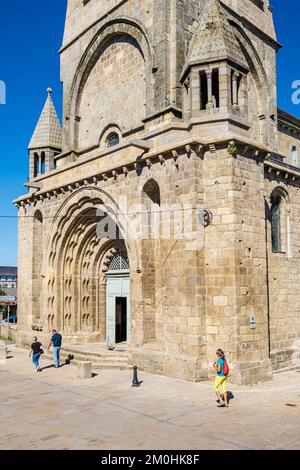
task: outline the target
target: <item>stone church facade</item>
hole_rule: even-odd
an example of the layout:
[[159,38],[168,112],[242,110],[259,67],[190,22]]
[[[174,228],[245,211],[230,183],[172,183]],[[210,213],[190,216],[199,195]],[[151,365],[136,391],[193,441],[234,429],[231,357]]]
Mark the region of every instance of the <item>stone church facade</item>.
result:
[[[19,211],[19,236],[18,335],[20,344],[28,344],[36,328],[43,339],[54,327],[63,332],[65,343],[128,342],[129,362],[146,371],[197,381],[209,377],[216,347],[224,348],[230,362],[233,381],[246,384],[271,379],[273,371],[295,366],[296,345],[300,338],[300,159],[300,121],[277,108],[276,53],[280,46],[276,37],[269,0],[69,0],[61,56],[61,78],[63,85],[63,124],[59,122],[49,89],[46,103],[29,146],[29,172],[28,193],[14,201]],[[178,229],[177,236],[165,236],[155,222],[164,220],[164,213],[171,214],[171,220]],[[109,226],[116,224],[115,237],[109,236]],[[183,216],[185,210],[191,214],[192,222]]]

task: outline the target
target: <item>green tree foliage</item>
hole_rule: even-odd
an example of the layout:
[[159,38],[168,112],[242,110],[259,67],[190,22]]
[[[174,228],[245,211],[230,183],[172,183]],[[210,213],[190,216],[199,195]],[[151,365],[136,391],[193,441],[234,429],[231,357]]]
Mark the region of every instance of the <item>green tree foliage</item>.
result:
[[2,285],[0,283],[0,296],[5,296],[6,294],[5,290],[4,290]]

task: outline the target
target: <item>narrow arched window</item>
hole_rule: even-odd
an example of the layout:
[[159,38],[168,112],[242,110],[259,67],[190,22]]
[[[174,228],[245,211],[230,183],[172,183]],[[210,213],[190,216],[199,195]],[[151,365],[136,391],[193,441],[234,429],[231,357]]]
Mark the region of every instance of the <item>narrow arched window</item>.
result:
[[109,134],[106,140],[107,146],[109,148],[118,145],[120,143],[120,139],[118,134],[115,132],[113,132]]
[[271,210],[271,220],[272,240],[272,251],[274,252],[278,252],[282,251],[281,228],[281,198],[278,194],[277,196],[273,197],[271,203],[272,203]]
[[159,205],[161,204],[160,194],[160,190],[159,186],[155,180],[151,179],[144,184],[143,190],[144,202],[146,202],[148,198],[148,202]]
[[212,73],[212,96],[213,104],[214,108],[219,108],[220,104],[220,90],[219,73],[219,69],[215,69]]
[[298,154],[297,147],[295,146],[293,146],[291,150],[292,164],[295,166],[299,165],[298,164]]
[[[142,195],[142,204],[143,208],[142,221],[142,236],[144,240],[155,240],[159,239],[161,231],[161,221],[160,219],[161,215],[160,208],[161,202],[160,189],[158,184],[155,180],[151,179],[145,183],[143,188]],[[166,226],[169,225],[167,221]],[[166,222],[166,218],[164,221]]]
[[41,155],[41,173],[44,174],[45,172],[45,152],[42,152]]
[[34,156],[34,177],[38,176],[39,172],[40,172],[39,165],[39,157],[38,153],[35,153]]
[[278,187],[273,190],[270,200],[271,205],[270,210],[271,233],[272,235],[272,251],[275,253],[284,253],[290,251],[290,236],[289,213],[289,197],[287,192],[281,187]]
[[201,110],[205,110],[207,109],[208,99],[208,82],[207,75],[205,71],[201,71],[200,74],[200,108]]

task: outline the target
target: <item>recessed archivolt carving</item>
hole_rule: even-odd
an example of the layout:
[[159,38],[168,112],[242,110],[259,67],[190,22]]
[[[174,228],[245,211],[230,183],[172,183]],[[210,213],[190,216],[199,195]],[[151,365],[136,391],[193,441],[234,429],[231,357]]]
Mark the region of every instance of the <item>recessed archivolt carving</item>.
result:
[[84,314],[83,313],[82,320],[82,329],[86,331],[89,330],[90,330],[90,314],[88,313]]
[[51,331],[54,327],[54,319],[55,317],[53,313],[52,313],[48,315],[47,320],[48,326],[48,330]]
[[53,262],[53,260],[55,256],[55,252],[52,251],[49,256],[49,264],[51,265]]
[[[65,314],[74,313],[72,319],[74,323],[76,317],[80,323],[81,313],[89,313],[92,319],[90,326],[91,330],[96,327],[95,312],[96,306],[94,296],[88,305],[90,312],[86,311],[87,303],[83,309],[82,298],[93,292],[96,296],[97,286],[105,282],[105,278],[99,278],[99,273],[107,271],[109,264],[118,251],[132,257],[131,264],[134,266],[138,257],[135,241],[130,247],[132,240],[127,247],[123,240],[116,241],[99,238],[96,231],[98,218],[96,216],[98,205],[107,202],[111,207],[114,201],[99,188],[84,188],[68,196],[58,211],[50,228],[47,243],[48,263],[44,265],[44,272],[48,272],[49,276],[45,284],[48,291],[47,297],[53,298],[52,311],[60,312],[62,328],[64,323]],[[89,283],[85,282],[84,288],[82,279],[89,279]],[[72,328],[76,328],[73,323]],[[114,205],[117,211],[118,207]]]
[[125,258],[127,258],[127,253],[125,245],[121,243],[117,243],[119,244],[116,244],[106,251],[103,257],[102,262],[102,272],[105,273],[107,272],[111,264],[111,263],[116,256],[120,254],[121,255]]
[[72,315],[69,313],[68,313],[64,315],[64,327],[67,332],[70,332],[71,330]]
[[[93,187],[88,187],[84,189],[82,188],[67,196],[54,218],[48,234],[46,246],[46,251],[52,251],[56,252],[61,244],[61,238],[66,235],[66,231],[69,226],[70,219],[80,212],[80,210],[84,205],[87,207],[94,207],[98,205],[106,204],[110,207],[114,207],[116,212],[120,211],[119,207],[111,196],[106,192],[99,188]],[[138,251],[136,243],[132,241],[127,241],[126,243],[133,265],[133,259],[136,263],[138,259]],[[59,239],[60,241],[58,246]]]
[[[69,239],[73,236],[75,237],[76,241],[67,242],[65,249],[72,252],[72,264],[68,266],[70,275],[73,279],[77,276],[82,279],[81,290],[81,294],[79,285],[79,292],[77,292],[77,304],[82,311],[86,313],[90,309],[89,294],[90,284],[91,280],[89,276],[90,262],[92,256],[94,252],[91,247],[95,245],[96,241],[95,236],[96,225],[95,218],[96,209],[94,207],[84,211],[84,216],[80,218],[83,222],[81,224],[80,230],[69,230],[66,235]],[[71,282],[68,286],[68,293],[72,294],[75,299],[75,294],[74,287]],[[79,259],[82,253],[85,260],[83,265],[83,269],[79,270]],[[68,298],[66,307],[70,312],[71,306],[71,300]],[[78,303],[81,295],[83,295],[83,299]],[[86,248],[90,246],[90,250]]]
[[107,270],[108,269],[113,259],[118,253],[119,252],[117,248],[112,248],[107,254],[105,261],[104,260],[103,264]]

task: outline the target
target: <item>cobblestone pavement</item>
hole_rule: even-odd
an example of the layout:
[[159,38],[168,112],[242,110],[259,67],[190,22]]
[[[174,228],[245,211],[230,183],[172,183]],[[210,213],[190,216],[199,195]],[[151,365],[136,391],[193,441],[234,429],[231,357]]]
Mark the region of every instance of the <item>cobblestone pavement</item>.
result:
[[75,366],[66,365],[57,370],[53,368],[48,360],[42,359],[43,372],[38,374],[34,372],[27,352],[10,347],[9,358],[6,365],[0,365],[1,400],[0,405],[0,449],[162,449],[166,450],[185,449],[300,449],[300,372],[293,371],[275,375],[274,381],[253,387],[229,386],[234,396],[228,409],[216,407],[210,383],[189,383],[179,380],[141,373],[139,379],[144,381],[141,388],[131,388],[131,371],[98,371],[92,379],[81,381],[77,379]]

